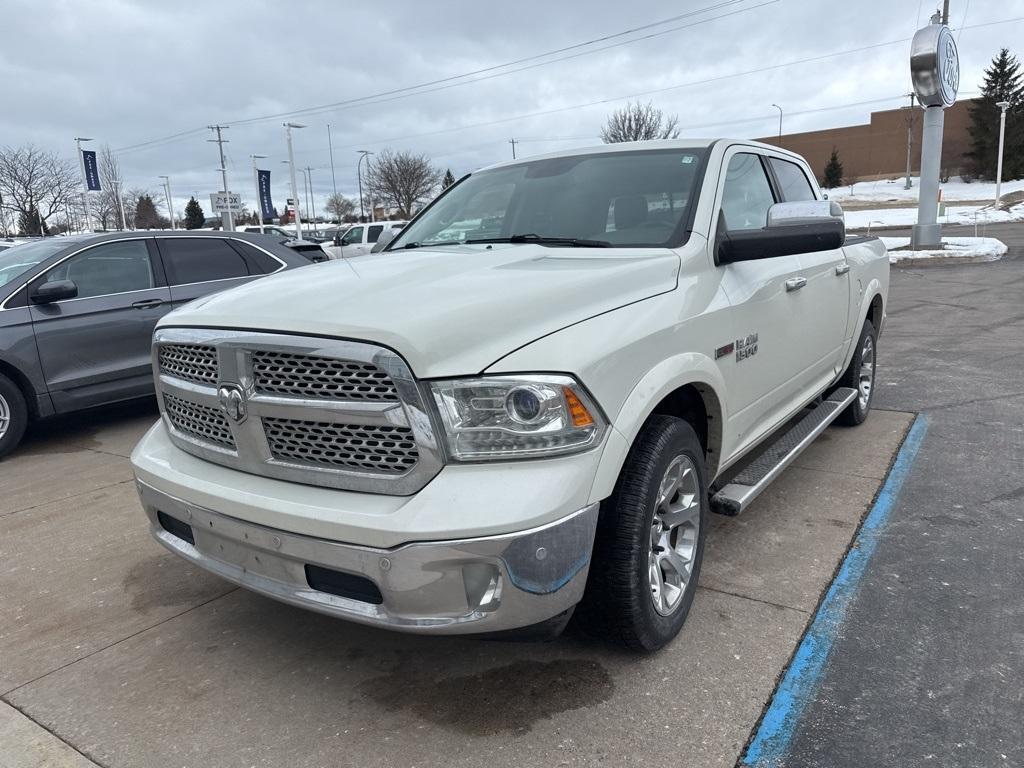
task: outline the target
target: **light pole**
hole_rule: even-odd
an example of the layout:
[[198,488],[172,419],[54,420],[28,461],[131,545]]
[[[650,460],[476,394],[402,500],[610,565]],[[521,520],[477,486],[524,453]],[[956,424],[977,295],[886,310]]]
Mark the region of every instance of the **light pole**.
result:
[[158,177],[164,180],[164,188],[166,201],[172,230],[176,230],[175,219],[170,188],[169,176],[165,175],[161,175]]
[[92,225],[91,214],[89,209],[87,192],[88,188],[84,159],[82,152],[81,143],[92,141],[92,138],[84,137],[75,137],[77,151],[80,163],[80,167],[82,183],[82,200],[86,223],[87,230],[92,230]]
[[[360,205],[360,218],[361,222],[365,220],[365,215],[363,199],[363,195],[361,181],[361,164],[366,157],[375,153],[365,150],[358,150],[361,156],[357,164],[357,175],[359,191]],[[371,220],[372,218],[372,209],[371,211]]]
[[332,189],[335,196],[337,195],[337,191],[334,162],[333,151],[333,147],[331,139],[331,129],[330,124],[327,124],[327,130],[328,134],[332,181]]
[[777,104],[773,103],[772,106],[779,110],[779,121],[778,140],[778,144],[781,149],[782,143],[783,117],[783,109]]
[[907,122],[907,160],[905,189],[909,190],[912,186],[911,177],[913,124],[915,92],[912,92],[908,94],[910,101]]
[[297,192],[297,186],[294,161],[292,139],[292,129],[300,129],[306,127],[306,125],[288,122],[285,123],[288,153],[288,160],[290,172],[290,181],[292,198],[295,202],[295,227],[297,239],[302,240],[301,221],[299,210],[299,200]]
[[1001,196],[1001,180],[1003,159],[1006,113],[1011,102],[1003,100],[995,105],[1001,109],[997,165],[995,201],[995,208],[998,209]]
[[114,192],[117,198],[118,209],[120,214],[121,224],[121,230],[123,231],[127,230],[127,226],[126,221],[123,204],[123,201],[120,188],[121,182],[117,180],[111,180],[111,184],[114,188]]
[[254,179],[256,193],[255,211],[257,215],[260,234],[264,233],[264,222],[261,199],[262,201],[257,164],[257,159],[265,159],[266,156],[259,154],[251,154],[250,157],[252,160]]
[[316,222],[315,203],[315,199],[313,191],[312,178],[311,173],[313,169],[308,166],[305,169],[306,175],[306,179],[308,186],[308,209],[310,216],[310,221],[312,224],[314,234],[319,234]]

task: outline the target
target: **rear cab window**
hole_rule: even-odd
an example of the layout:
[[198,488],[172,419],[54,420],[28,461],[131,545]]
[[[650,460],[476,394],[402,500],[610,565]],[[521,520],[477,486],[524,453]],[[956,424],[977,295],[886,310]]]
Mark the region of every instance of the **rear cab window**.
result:
[[250,270],[246,261],[226,240],[215,238],[166,237],[157,239],[170,284],[181,285],[250,276]]

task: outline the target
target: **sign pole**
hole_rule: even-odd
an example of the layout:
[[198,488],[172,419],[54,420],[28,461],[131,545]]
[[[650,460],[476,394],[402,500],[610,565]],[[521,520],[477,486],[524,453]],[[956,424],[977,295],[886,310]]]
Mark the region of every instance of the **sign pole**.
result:
[[91,138],[77,137],[75,139],[78,156],[80,163],[80,167],[82,186],[82,199],[85,221],[87,230],[91,231],[93,227],[91,217],[88,201],[88,185],[87,183],[84,156],[81,146],[82,141],[91,141]]
[[294,160],[292,141],[292,128],[305,128],[303,124],[290,123],[285,123],[288,153],[288,161],[290,173],[290,181],[292,198],[295,202],[295,221],[296,239],[302,240],[301,217],[299,210],[299,198],[297,190],[296,171]]
[[259,180],[259,174],[257,166],[257,159],[265,158],[265,156],[256,154],[251,154],[253,168],[253,172],[256,194],[255,212],[257,213],[260,234],[264,234],[264,221],[262,205],[262,197]]

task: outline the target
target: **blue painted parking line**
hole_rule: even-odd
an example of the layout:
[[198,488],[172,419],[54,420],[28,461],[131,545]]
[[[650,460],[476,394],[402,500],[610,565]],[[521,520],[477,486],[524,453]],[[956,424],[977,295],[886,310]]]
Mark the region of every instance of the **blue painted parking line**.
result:
[[928,428],[928,418],[923,415],[918,415],[897,455],[896,459],[876,500],[832,583],[779,686],[743,759],[742,765],[760,768],[775,765],[786,754],[791,739],[805,706],[815,693],[839,628],[854,597],[905,480],[909,474]]

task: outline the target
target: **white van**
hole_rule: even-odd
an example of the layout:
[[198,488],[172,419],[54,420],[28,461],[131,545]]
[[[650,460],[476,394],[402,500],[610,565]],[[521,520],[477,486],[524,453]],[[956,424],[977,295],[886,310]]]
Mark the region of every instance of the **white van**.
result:
[[333,241],[324,243],[322,247],[331,259],[345,258],[369,254],[386,229],[392,230],[391,234],[395,235],[406,225],[407,221],[379,221],[353,225],[344,235],[335,237]]

